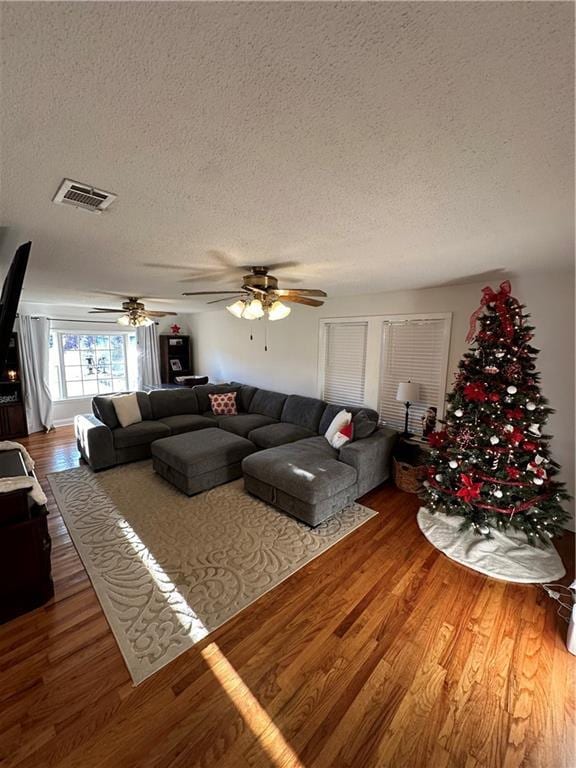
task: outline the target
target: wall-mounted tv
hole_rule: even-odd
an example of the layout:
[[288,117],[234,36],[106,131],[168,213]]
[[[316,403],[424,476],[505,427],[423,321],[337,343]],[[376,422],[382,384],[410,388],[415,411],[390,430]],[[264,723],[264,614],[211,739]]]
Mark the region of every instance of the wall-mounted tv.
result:
[[6,366],[6,361],[10,337],[13,330],[31,247],[31,241],[20,245],[13,258],[5,278],[0,299],[0,376],[2,375]]

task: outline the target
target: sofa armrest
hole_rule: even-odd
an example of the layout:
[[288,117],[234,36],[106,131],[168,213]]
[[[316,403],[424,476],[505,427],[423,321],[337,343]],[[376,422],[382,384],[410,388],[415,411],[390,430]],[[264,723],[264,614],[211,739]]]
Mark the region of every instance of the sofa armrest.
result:
[[95,470],[113,466],[117,464],[112,432],[106,425],[91,414],[84,414],[75,416],[74,426],[78,449],[85,461]]
[[339,460],[355,468],[358,476],[358,497],[363,495],[389,478],[391,470],[392,453],[398,436],[397,432],[387,427],[380,427],[369,437],[347,444],[340,449]]

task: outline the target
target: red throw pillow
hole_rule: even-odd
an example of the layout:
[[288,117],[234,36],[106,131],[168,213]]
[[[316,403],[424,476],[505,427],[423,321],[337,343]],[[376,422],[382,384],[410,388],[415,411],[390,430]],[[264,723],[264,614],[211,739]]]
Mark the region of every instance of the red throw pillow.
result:
[[209,397],[213,414],[218,416],[227,415],[237,415],[236,392],[227,392],[229,393],[213,394],[209,394]]
[[330,444],[333,448],[338,449],[342,448],[346,443],[350,442],[353,436],[353,427],[352,422],[341,427],[337,433],[334,436],[330,442]]

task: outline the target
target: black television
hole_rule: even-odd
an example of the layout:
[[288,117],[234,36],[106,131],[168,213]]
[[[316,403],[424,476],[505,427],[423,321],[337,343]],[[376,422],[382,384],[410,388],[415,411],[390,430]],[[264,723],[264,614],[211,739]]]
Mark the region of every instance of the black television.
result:
[[13,258],[4,281],[0,301],[0,377],[4,372],[6,367],[8,348],[13,330],[31,247],[31,241],[19,246]]

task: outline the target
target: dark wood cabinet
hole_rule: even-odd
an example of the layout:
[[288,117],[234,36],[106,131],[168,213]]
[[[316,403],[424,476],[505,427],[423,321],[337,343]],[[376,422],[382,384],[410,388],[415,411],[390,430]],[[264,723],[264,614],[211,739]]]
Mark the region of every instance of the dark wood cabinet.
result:
[[28,432],[26,418],[23,387],[21,380],[21,372],[18,348],[18,339],[16,334],[12,332],[8,352],[6,366],[0,377],[0,439],[11,439],[26,436]]
[[192,365],[192,352],[190,339],[189,335],[175,334],[169,335],[160,335],[160,357],[161,379],[164,384],[173,384],[175,376],[179,376],[187,374],[193,374]]
[[[0,493],[0,624],[43,604],[53,596],[53,582],[51,576],[51,541],[47,525],[47,510],[45,506],[34,504],[26,490],[17,490],[7,493]],[[28,475],[21,455],[18,450],[0,452],[0,477],[14,477]]]

